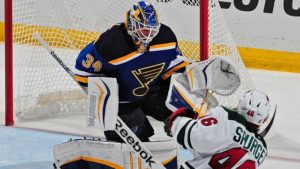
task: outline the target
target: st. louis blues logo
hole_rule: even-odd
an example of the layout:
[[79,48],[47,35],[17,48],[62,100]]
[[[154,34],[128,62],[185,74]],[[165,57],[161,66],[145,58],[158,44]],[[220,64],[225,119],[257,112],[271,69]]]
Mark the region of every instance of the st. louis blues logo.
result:
[[159,76],[162,71],[164,67],[165,63],[161,63],[159,64],[143,68],[137,70],[133,70],[132,73],[136,78],[137,79],[141,86],[138,87],[133,90],[133,94],[137,96],[143,96],[148,92],[149,88],[149,84]]

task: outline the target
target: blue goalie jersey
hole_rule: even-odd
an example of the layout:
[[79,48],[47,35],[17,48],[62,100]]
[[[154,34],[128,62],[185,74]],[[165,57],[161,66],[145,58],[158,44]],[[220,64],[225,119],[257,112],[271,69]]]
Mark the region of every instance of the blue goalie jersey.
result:
[[115,25],[105,32],[95,41],[87,45],[80,53],[76,61],[76,80],[83,86],[87,86],[89,76],[100,76],[113,77],[117,79],[119,86],[119,97],[121,102],[130,102],[137,101],[145,97],[150,90],[156,86],[159,81],[168,79],[172,73],[188,65],[188,61],[183,57],[179,49],[176,37],[171,29],[162,23],[159,33],[152,41],[149,45],[147,51],[143,53],[138,52],[131,38],[128,34],[124,23],[117,25]]

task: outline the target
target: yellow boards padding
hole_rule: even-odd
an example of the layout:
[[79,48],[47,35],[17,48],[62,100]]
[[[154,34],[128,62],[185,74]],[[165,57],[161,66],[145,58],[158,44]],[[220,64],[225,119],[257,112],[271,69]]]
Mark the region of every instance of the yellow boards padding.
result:
[[4,23],[2,22],[0,22],[0,41],[4,41],[4,37],[5,39],[4,34]]
[[[238,47],[238,50],[246,67],[249,68],[261,69],[270,70],[292,72],[300,73],[300,53],[267,49],[263,49],[246,47]],[[13,40],[18,43],[25,43],[33,45],[39,45],[37,41],[32,38],[33,31],[37,31],[41,33],[42,36],[46,34],[51,30],[51,36],[42,37],[47,41],[49,38],[53,39],[58,38],[58,39],[67,34],[70,39],[74,43],[76,49],[81,49],[89,42],[96,39],[100,34],[99,32],[84,32],[77,30],[71,30],[63,31],[58,28],[53,28],[49,29],[48,27],[28,25],[16,24],[14,27],[14,32],[21,28],[24,30],[26,35],[19,36],[15,35]],[[183,54],[191,58],[199,58],[199,43],[190,41],[178,40]],[[4,27],[4,22],[0,22],[0,41],[4,41],[5,36]],[[68,48],[68,40],[60,41],[60,44],[56,44],[56,47]],[[77,40],[83,37],[90,37],[83,42]],[[196,49],[197,50],[192,52],[187,49]]]
[[300,53],[289,52],[285,51],[280,51],[264,49],[253,48],[243,47],[239,47],[238,49],[244,63],[247,68],[263,69],[268,70],[280,71],[291,72],[300,73]]

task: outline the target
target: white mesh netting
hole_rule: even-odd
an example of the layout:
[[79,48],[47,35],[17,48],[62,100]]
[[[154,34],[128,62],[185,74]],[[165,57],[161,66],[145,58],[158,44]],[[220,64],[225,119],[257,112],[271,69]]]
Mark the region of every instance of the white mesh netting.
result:
[[[16,108],[17,114],[29,113],[33,116],[37,113],[44,113],[48,111],[51,113],[72,111],[76,110],[80,111],[84,110],[85,106],[82,107],[85,97],[83,93],[74,81],[64,71],[39,43],[31,37],[34,32],[39,32],[42,37],[55,51],[62,60],[73,70],[76,57],[80,50],[88,43],[94,40],[111,25],[117,23],[124,21],[126,11],[131,8],[132,4],[137,0],[71,0],[67,1],[55,0],[13,0],[14,62],[16,87]],[[199,60],[199,39],[200,35],[199,0],[150,0],[157,10],[159,14],[160,21],[171,27],[177,36],[181,49],[186,57],[195,60]],[[245,69],[234,42],[227,27],[218,3],[210,0],[209,11],[209,57],[220,56],[229,56],[233,57],[240,63],[242,78],[242,85],[235,95],[229,97],[221,97],[219,98],[223,104],[233,107],[236,105],[239,97],[244,91],[254,87]],[[79,100],[81,104],[76,103]]]

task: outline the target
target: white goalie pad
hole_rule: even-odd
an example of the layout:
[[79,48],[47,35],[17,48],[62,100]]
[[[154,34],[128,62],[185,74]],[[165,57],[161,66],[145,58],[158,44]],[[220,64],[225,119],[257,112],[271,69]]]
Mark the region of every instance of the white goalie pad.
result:
[[104,130],[114,130],[116,125],[118,113],[118,105],[119,101],[118,94],[118,86],[116,78],[100,77],[89,77],[88,80],[88,103],[89,107],[87,115],[87,126],[90,127],[96,128],[100,128]]
[[[54,162],[55,166],[59,169],[72,168],[84,167],[85,169],[104,168],[126,169],[141,168],[148,168],[148,166],[141,158],[137,153],[132,151],[130,147],[124,143],[108,142],[97,140],[79,139],[77,140],[72,140],[68,142],[60,144],[54,146]],[[160,162],[164,165],[166,169],[173,169],[177,168],[177,149],[175,143],[172,141],[168,140],[164,141],[146,142],[144,143]],[[139,145],[134,145],[137,150]],[[144,153],[142,157],[144,157]]]
[[[158,141],[144,142],[145,145],[162,165],[167,169],[176,169],[177,167],[177,148],[174,141],[170,140],[166,140],[164,141]],[[122,150],[124,155],[125,165],[125,169],[144,169],[149,168],[147,164],[143,161],[140,158],[144,156],[143,155],[141,151],[139,156],[136,152],[131,151],[131,148],[127,145],[123,144]],[[148,158],[147,160],[152,160]],[[155,167],[152,168],[155,169]]]
[[234,60],[229,57],[215,57],[205,61],[199,62],[195,62],[191,64],[186,67],[186,72],[189,85],[191,91],[196,91],[202,89],[208,89],[217,94],[222,95],[231,95],[240,85],[239,65]]
[[207,90],[200,89],[198,90],[191,91],[190,88],[187,78],[186,74],[182,73],[178,73],[172,75],[166,103],[167,108],[171,110],[171,111],[175,111],[180,108],[183,107],[189,108],[197,112],[201,116],[205,114],[208,110],[209,109],[218,105],[218,102],[214,96]]
[[100,167],[123,168],[123,162],[122,158],[123,158],[122,150],[122,146],[120,143],[106,142],[91,140],[86,140],[80,139],[78,140],[73,140],[68,142],[55,145],[53,149],[54,163],[57,169],[72,168],[78,168],[77,165],[82,161],[87,161],[87,163],[97,163]]

